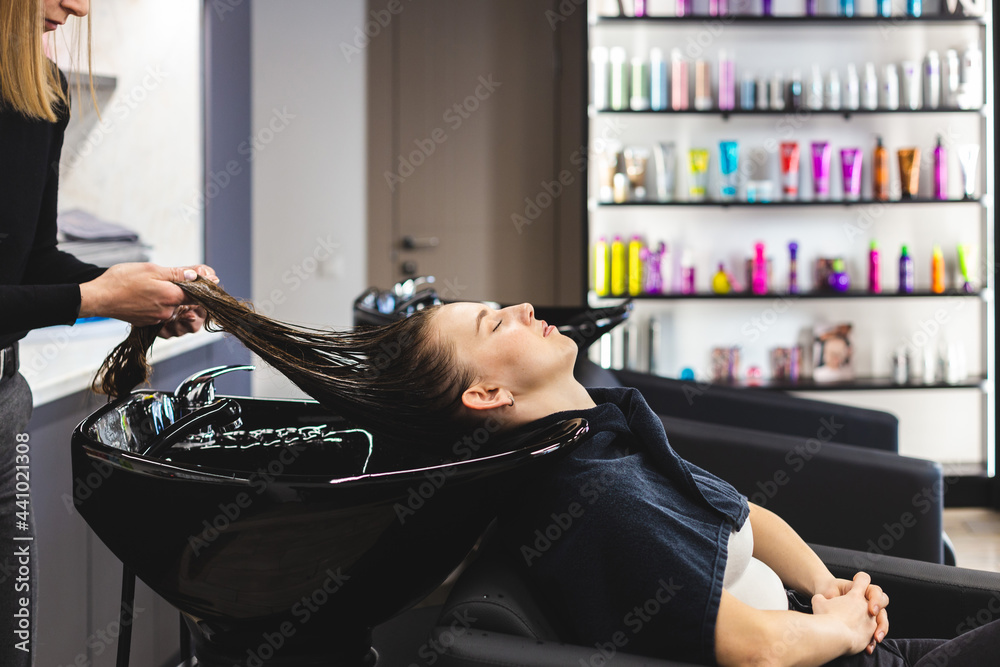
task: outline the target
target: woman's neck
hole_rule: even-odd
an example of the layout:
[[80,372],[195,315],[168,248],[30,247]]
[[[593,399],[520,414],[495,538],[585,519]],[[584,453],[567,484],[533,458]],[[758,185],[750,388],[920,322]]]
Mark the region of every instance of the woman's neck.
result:
[[553,385],[548,385],[542,390],[534,392],[527,392],[516,398],[515,404],[507,415],[512,421],[512,425],[520,425],[532,422],[555,413],[573,410],[586,410],[597,406],[584,386],[571,376],[567,381]]

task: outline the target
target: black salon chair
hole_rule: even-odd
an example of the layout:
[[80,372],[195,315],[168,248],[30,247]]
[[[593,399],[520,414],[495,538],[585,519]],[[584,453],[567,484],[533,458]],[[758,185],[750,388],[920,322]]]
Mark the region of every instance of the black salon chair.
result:
[[[438,664],[444,667],[478,667],[489,666],[552,667],[558,665],[619,665],[623,667],[688,667],[688,663],[629,655],[607,646],[582,646],[562,624],[550,601],[539,598],[523,570],[516,561],[487,542],[477,560],[463,573],[450,593],[432,635],[432,643],[442,650]],[[1000,574],[946,566],[813,544],[814,549],[837,577],[851,578],[859,569],[868,572],[890,595],[891,636],[903,638],[952,638],[983,623],[982,612],[991,609],[1000,593]]]
[[[576,377],[586,386],[636,386],[662,420],[671,445],[682,457],[728,481],[752,501],[781,515],[806,541],[936,563],[954,564],[954,554],[943,532],[944,483],[941,465],[934,462],[901,456],[878,445],[882,436],[895,443],[895,418],[887,413],[755,391],[712,386],[687,401],[684,382],[632,372],[606,370],[581,357],[576,366]],[[754,410],[774,412],[773,421],[755,421]],[[761,429],[736,423],[735,413],[740,413]],[[860,447],[840,435],[845,431],[864,441]],[[795,422],[800,433],[782,432],[779,427]]]

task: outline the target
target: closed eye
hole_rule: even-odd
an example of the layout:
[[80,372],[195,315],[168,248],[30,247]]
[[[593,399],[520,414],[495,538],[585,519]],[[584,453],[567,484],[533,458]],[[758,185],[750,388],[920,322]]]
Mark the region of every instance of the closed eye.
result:
[[501,319],[496,326],[492,331],[495,332],[503,322],[503,319]]

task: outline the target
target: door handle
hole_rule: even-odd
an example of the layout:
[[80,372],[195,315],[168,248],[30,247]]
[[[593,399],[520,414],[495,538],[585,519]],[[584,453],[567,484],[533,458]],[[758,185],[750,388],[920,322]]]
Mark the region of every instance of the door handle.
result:
[[404,235],[401,240],[401,244],[404,249],[411,250],[426,248],[431,248],[439,246],[439,241],[438,237],[415,237],[411,235]]

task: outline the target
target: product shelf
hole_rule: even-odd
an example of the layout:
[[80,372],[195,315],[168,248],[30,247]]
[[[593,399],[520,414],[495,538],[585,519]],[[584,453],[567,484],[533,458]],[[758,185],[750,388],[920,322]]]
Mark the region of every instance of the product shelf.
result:
[[640,300],[720,300],[769,300],[782,299],[788,301],[803,299],[809,300],[820,299],[896,299],[972,297],[986,299],[988,294],[985,290],[968,291],[953,289],[937,293],[926,290],[919,290],[909,293],[901,293],[893,291],[886,291],[879,293],[872,293],[862,290],[851,290],[847,292],[821,291],[809,291],[792,294],[785,292],[770,292],[763,294],[756,294],[748,291],[719,294],[708,292],[701,292],[690,294],[675,293],[607,296],[598,298],[628,298]]
[[602,207],[649,206],[683,206],[726,207],[787,207],[838,206],[895,205],[936,204],[982,204],[982,198],[940,200],[932,198],[913,198],[909,199],[876,200],[872,199],[846,200],[801,200],[764,202],[732,201],[679,201],[640,200],[621,202],[597,202],[597,206]]
[[685,115],[706,116],[719,116],[725,120],[732,116],[751,117],[755,116],[768,117],[793,115],[800,119],[814,115],[823,116],[841,116],[848,120],[854,115],[940,114],[957,114],[982,115],[984,107],[969,109],[950,107],[907,109],[823,109],[813,109],[801,107],[782,109],[754,109],[750,110],[736,108],[727,110],[719,109],[708,109],[704,110],[692,109],[679,110],[669,109],[656,110],[648,109],[594,109],[595,113],[600,115],[617,114]]
[[853,391],[878,390],[948,389],[983,389],[987,380],[986,376],[972,375],[956,383],[939,382],[927,383],[916,381],[897,383],[890,377],[858,377],[848,380],[829,382],[818,382],[810,378],[802,378],[795,380],[766,379],[752,384],[746,381],[734,382],[713,382],[712,385],[769,390],[792,391]]
[[594,18],[592,25],[637,24],[663,25],[676,24],[681,25],[714,21],[728,25],[738,26],[775,25],[793,25],[797,27],[808,25],[820,27],[839,26],[847,27],[870,26],[878,27],[883,25],[902,26],[954,25],[959,24],[985,25],[985,18],[981,16],[962,16],[930,15],[915,17],[902,15],[886,17],[870,15],[849,17],[828,15],[812,16],[801,15],[793,16],[726,15],[722,16],[699,15],[679,16],[599,16]]

